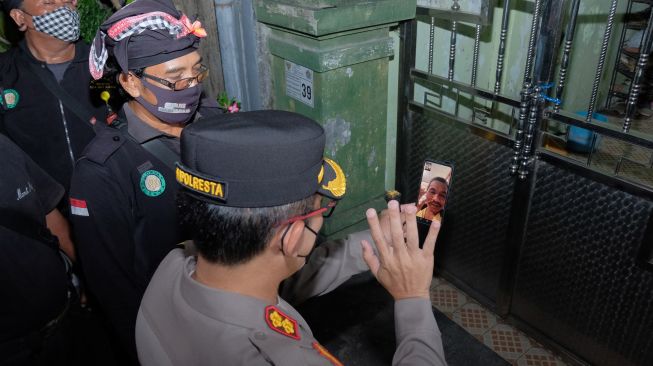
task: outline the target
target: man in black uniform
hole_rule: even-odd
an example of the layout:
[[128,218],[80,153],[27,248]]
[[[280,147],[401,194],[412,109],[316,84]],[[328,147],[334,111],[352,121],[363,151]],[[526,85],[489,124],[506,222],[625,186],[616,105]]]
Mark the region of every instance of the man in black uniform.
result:
[[206,35],[199,22],[192,22],[168,1],[139,0],[121,9],[101,25],[92,47],[89,65],[93,76],[99,79],[104,73],[107,59],[119,68],[118,82],[131,99],[124,105],[114,126],[97,129],[97,136],[88,146],[83,157],[77,162],[71,184],[70,206],[80,260],[90,291],[95,294],[129,357],[136,364],[134,330],[138,306],[151,276],[168,251],[183,239],[178,230],[174,199],[177,191],[173,168],[179,154],[179,135],[186,124],[201,115],[221,113],[216,102],[201,101],[202,81],[208,73],[197,50],[199,39]]
[[0,135],[0,170],[4,173],[0,183],[0,278],[1,300],[0,305],[0,365],[41,365],[70,364],[72,349],[65,318],[71,295],[69,277],[67,273],[67,265],[59,251],[56,238],[52,236],[46,227],[49,217],[59,214],[55,208],[64,193],[63,189],[14,144],[4,136]]
[[[78,40],[79,34],[79,16],[76,11],[76,1],[66,0],[47,1],[33,0],[3,0],[4,9],[24,34],[24,38],[19,45],[0,55],[0,130],[12,140],[67,191],[75,162],[94,135],[90,119],[95,116],[99,120],[106,118],[107,112],[105,105],[98,97],[92,102],[88,64],[89,46]],[[74,105],[63,96],[63,91],[73,98]],[[61,205],[59,209],[67,209],[67,205]]]

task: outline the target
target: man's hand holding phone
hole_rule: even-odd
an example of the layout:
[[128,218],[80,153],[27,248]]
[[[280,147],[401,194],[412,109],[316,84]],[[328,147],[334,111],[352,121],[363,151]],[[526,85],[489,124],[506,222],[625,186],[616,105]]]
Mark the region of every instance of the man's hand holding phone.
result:
[[363,257],[371,271],[384,288],[397,300],[419,297],[429,299],[429,290],[433,275],[435,243],[440,229],[440,221],[432,221],[422,249],[419,244],[416,214],[416,207],[412,205],[405,205],[400,208],[398,201],[388,202],[387,221],[382,225],[375,210],[370,208],[366,213],[368,223],[378,252],[378,256],[374,253],[371,243],[363,240]]

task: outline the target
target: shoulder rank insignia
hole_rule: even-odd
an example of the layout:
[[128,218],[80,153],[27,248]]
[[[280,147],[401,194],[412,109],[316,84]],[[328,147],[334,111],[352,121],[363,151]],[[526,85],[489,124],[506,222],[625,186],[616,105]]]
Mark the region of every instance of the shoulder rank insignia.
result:
[[284,313],[274,306],[270,305],[265,308],[265,320],[268,326],[273,330],[279,333],[299,341],[301,339],[299,334],[297,322]]
[[313,342],[312,345],[315,350],[323,357],[327,359],[329,362],[335,366],[345,366],[334,356],[325,348],[317,342]]

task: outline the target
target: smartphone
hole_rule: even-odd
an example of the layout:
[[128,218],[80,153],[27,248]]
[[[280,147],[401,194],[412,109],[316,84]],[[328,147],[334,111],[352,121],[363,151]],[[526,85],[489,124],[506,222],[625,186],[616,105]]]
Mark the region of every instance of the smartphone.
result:
[[444,218],[453,176],[453,163],[448,161],[439,161],[426,159],[423,166],[422,177],[419,184],[416,204],[417,208],[417,221],[427,228],[434,219],[442,223]]

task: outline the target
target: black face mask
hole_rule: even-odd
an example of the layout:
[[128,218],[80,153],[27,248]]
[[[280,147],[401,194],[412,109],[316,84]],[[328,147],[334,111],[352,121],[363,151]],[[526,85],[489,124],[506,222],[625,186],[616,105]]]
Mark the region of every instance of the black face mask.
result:
[[174,124],[181,124],[186,123],[191,119],[198,107],[200,101],[202,90],[199,84],[189,88],[177,91],[161,88],[154,85],[143,79],[141,79],[145,88],[152,92],[156,97],[157,101],[156,105],[151,104],[141,96],[135,98],[143,107],[160,120],[165,123]]

